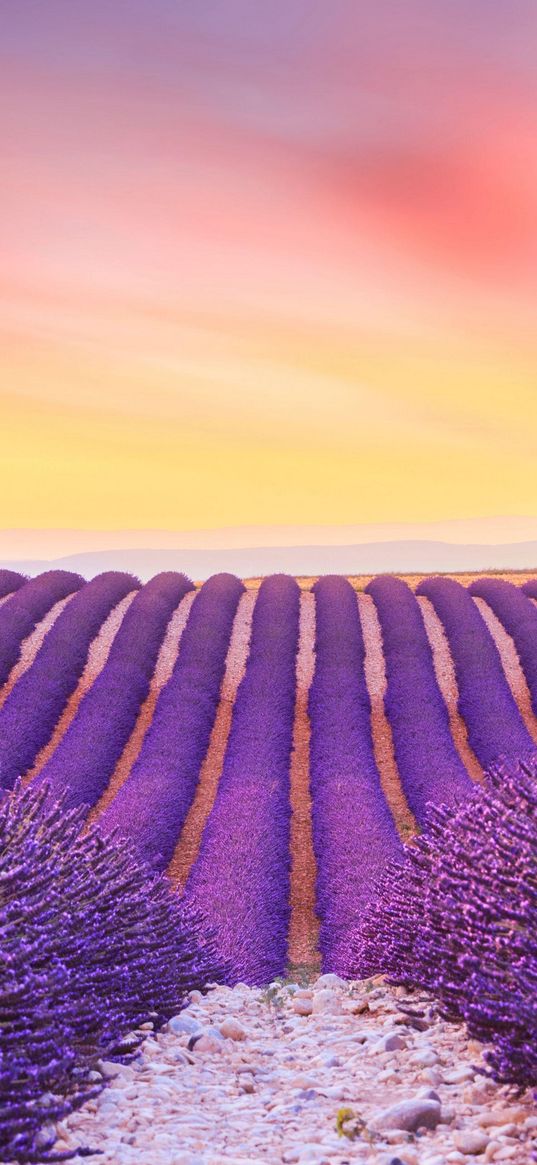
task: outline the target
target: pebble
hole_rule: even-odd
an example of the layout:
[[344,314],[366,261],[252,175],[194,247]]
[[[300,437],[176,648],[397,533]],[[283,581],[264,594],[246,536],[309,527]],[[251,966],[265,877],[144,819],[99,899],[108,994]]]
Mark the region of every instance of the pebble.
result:
[[220,1025],[219,1030],[222,1036],[237,1041],[242,1041],[246,1039],[246,1032],[239,1021],[233,1017],[229,1017]]
[[324,988],[314,993],[312,1004],[312,1008],[313,1014],[338,1014],[341,1010],[341,1005],[340,998],[334,990],[329,988]]
[[296,995],[293,999],[293,1009],[296,1014],[300,1016],[310,1016],[313,1012],[313,999],[310,997],[304,997],[300,995]]
[[398,1033],[389,1033],[373,1044],[370,1051],[376,1053],[383,1052],[388,1052],[397,1050],[401,1050],[407,1047],[405,1039]]
[[420,1128],[435,1128],[441,1118],[441,1106],[439,1102],[430,1098],[416,1097],[401,1102],[377,1113],[370,1122],[372,1128],[381,1130],[386,1129],[402,1129],[413,1132]]
[[[220,986],[191,994],[190,1003],[159,1032],[148,1033],[140,1053],[126,1066],[103,1060],[98,1066],[107,1086],[98,1101],[90,1101],[61,1123],[61,1152],[84,1146],[102,1149],[101,1165],[355,1165],[468,1165],[469,1161],[526,1165],[531,1158],[530,1137],[537,1127],[537,1115],[530,1094],[511,1104],[507,1090],[473,1074],[482,1053],[465,1036],[463,1027],[437,1018],[418,997],[414,1006],[429,1016],[426,1035],[409,1023],[396,1024],[398,999],[410,1005],[408,994],[379,980],[346,984],[331,974],[319,977],[306,987],[274,981],[272,1000],[265,990],[237,984],[233,990]],[[338,1135],[337,1122],[341,1108],[353,1113],[345,1128],[354,1136]],[[470,1151],[482,1139],[486,1149]]]
[[477,1155],[483,1153],[487,1147],[489,1140],[488,1136],[480,1130],[465,1129],[453,1132],[453,1140],[457,1150],[465,1155]]

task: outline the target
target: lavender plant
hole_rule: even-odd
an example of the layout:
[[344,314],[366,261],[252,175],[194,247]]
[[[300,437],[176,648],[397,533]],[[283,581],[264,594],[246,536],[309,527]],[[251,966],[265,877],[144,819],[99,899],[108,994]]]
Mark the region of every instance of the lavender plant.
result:
[[351,978],[384,972],[392,982],[423,988],[437,997],[440,1014],[452,1020],[465,1020],[470,1036],[491,1045],[485,1054],[489,1074],[499,1082],[521,1089],[537,1085],[537,1004],[534,996],[537,983],[537,753],[530,758],[517,763],[502,761],[491,767],[484,784],[456,806],[431,807],[425,831],[405,848],[403,859],[389,864],[378,887],[376,902],[348,943],[345,971]]
[[482,616],[467,589],[454,579],[443,577],[431,577],[422,581],[417,588],[417,594],[426,596],[432,603],[445,628],[454,664],[459,694],[459,710],[466,724],[469,742],[482,767],[487,768],[501,757],[519,758],[532,756],[535,746],[522,718],[505,676],[498,650]]
[[374,600],[380,621],[387,678],[385,708],[392,729],[396,762],[407,801],[419,824],[424,818],[427,803],[432,800],[450,802],[471,791],[472,782],[456,750],[450,730],[448,713],[436,679],[432,654],[418,602],[410,588],[403,580],[388,576],[377,576],[365,588]]
[[244,586],[235,576],[223,572],[212,577],[204,583],[194,600],[172,675],[160,693],[151,724],[144,739],[142,747],[125,783],[102,816],[100,826],[104,832],[117,827],[129,836],[141,858],[156,870],[165,870],[172,857],[175,846],[194,796],[200,769],[207,750],[218,704],[234,617]]
[[103,1088],[103,1082],[95,1067],[99,1056],[118,1056],[133,1046],[125,1035],[150,1018],[158,1026],[182,1007],[187,991],[227,976],[202,918],[173,896],[165,879],[155,877],[135,860],[128,844],[105,843],[96,829],[83,833],[84,807],[66,810],[61,801],[50,807],[47,803],[48,788],[22,790],[19,782],[0,808],[0,1161],[45,1162],[65,1160],[74,1153],[54,1150],[55,1123]]
[[0,569],[0,597],[2,598],[12,594],[20,588],[26,581],[25,577],[15,571],[7,569]]
[[83,586],[73,597],[48,631],[33,663],[19,679],[0,710],[0,784],[5,788],[12,787],[17,776],[24,774],[34,761],[39,751],[48,741],[68,699],[74,690],[84,668],[90,643],[113,607],[122,600],[129,591],[139,588],[140,582],[131,575],[118,572],[105,572]]
[[342,973],[342,961],[348,932],[366,911],[377,879],[387,860],[402,853],[400,840],[383,792],[374,754],[371,726],[371,706],[364,671],[365,649],[355,590],[344,577],[324,576],[313,585],[316,603],[316,668],[309,695],[311,727],[310,765],[311,778],[313,838],[317,867],[317,909],[321,920],[320,939],[323,971]]
[[166,627],[178,603],[194,586],[182,573],[164,572],[155,576],[139,590],[124,617],[112,644],[105,666],[83,698],[75,716],[57,747],[37,778],[38,783],[49,782],[52,796],[57,796],[66,791],[67,805],[74,807],[83,803],[92,807],[105,790],[116,765],[135,725],[140,707],[146,698]]
[[0,608],[0,684],[4,684],[20,653],[21,642],[33,631],[36,625],[58,601],[80,589],[84,584],[83,577],[70,571],[52,570],[43,573],[15,588],[10,585],[10,589],[15,591]]
[[253,614],[251,647],[245,673],[237,693],[231,728],[216,798],[204,831],[200,851],[187,880],[185,898],[194,905],[203,904],[221,949],[233,965],[234,980],[263,985],[285,970],[289,919],[290,821],[289,774],[294,718],[300,594],[296,580],[284,575],[273,575],[262,582]]

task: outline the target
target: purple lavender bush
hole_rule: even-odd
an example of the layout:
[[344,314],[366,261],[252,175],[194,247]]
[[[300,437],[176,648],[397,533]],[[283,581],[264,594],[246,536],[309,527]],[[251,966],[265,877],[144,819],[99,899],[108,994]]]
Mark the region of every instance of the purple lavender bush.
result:
[[54,1150],[55,1123],[103,1088],[103,1079],[96,1070],[99,1057],[117,1057],[130,1053],[139,1041],[131,1031],[150,1019],[157,1027],[182,1008],[187,992],[214,980],[225,981],[227,970],[215,953],[213,941],[200,914],[183,905],[164,879],[155,876],[135,860],[127,842],[106,844],[96,829],[83,833],[84,807],[66,811],[61,801],[50,807],[47,803],[47,788],[21,790],[19,782],[0,807],[0,968],[0,1161],[45,1162],[65,1160],[75,1154]]
[[118,572],[105,572],[84,585],[73,597],[48,631],[33,663],[19,679],[0,710],[0,783],[4,789],[12,787],[17,776],[24,774],[34,762],[40,749],[48,742],[58,720],[84,669],[90,644],[113,607],[141,583],[131,575]]
[[238,690],[230,733],[216,798],[205,827],[199,854],[191,870],[185,889],[186,901],[204,906],[221,950],[233,966],[233,980],[260,985],[285,972],[289,918],[290,836],[290,804],[289,771],[292,746],[296,683],[296,656],[298,644],[300,590],[295,580],[282,574],[266,578],[260,587],[253,614],[251,647],[245,673]]
[[25,583],[26,579],[20,573],[7,569],[0,569],[0,597],[5,597],[16,591]]
[[315,672],[309,695],[311,730],[310,758],[313,838],[317,867],[317,910],[321,921],[320,940],[323,970],[342,974],[346,935],[367,908],[378,877],[387,860],[402,852],[397,830],[382,789],[374,753],[371,725],[371,706],[364,671],[365,649],[355,590],[347,579],[337,576],[324,576],[312,587],[316,602]]
[[535,745],[525,725],[505,676],[498,650],[482,616],[467,589],[453,579],[444,577],[431,577],[422,581],[417,588],[417,594],[426,596],[432,603],[445,628],[453,660],[459,693],[459,710],[466,724],[469,742],[481,765],[486,769],[501,757],[509,757],[513,760],[532,755]]
[[524,593],[524,590],[500,578],[483,577],[474,581],[468,588],[471,594],[485,600],[513,640],[530,692],[533,711],[537,714],[537,610],[529,597],[531,592]]
[[427,802],[450,802],[472,791],[472,782],[456,750],[450,729],[448,713],[436,679],[432,654],[418,602],[410,588],[403,580],[388,576],[378,576],[367,585],[366,592],[371,595],[375,603],[381,627],[387,678],[385,707],[392,731],[396,763],[408,804],[420,825],[425,818]]
[[0,684],[4,684],[19,656],[22,641],[32,632],[37,624],[57,602],[78,590],[84,585],[84,579],[79,575],[65,570],[50,570],[26,582],[0,607]]
[[156,575],[139,590],[127,611],[112,644],[105,666],[84,696],[70,725],[36,780],[50,785],[51,797],[66,794],[66,805],[73,807],[84,803],[90,807],[96,803],[106,788],[135,724],[141,706],[148,694],[153,673],[166,628],[178,603],[194,586],[184,575],[173,572],[163,572]]
[[403,860],[390,862],[379,884],[375,903],[348,943],[346,973],[350,978],[385,973],[392,982],[425,990],[437,997],[440,1014],[451,1020],[465,1021],[470,1036],[492,1046],[485,1052],[486,1074],[521,1091],[537,1085],[537,1006],[535,1000],[537,981],[537,753],[528,760],[500,762],[489,770],[485,783],[457,805],[432,807],[425,831],[405,847]]
[[234,618],[240,598],[245,588],[241,581],[231,574],[221,573],[208,579],[195,597],[171,677],[159,695],[152,720],[137,758],[126,781],[99,820],[103,833],[117,827],[129,837],[141,859],[156,870],[164,870],[169,863],[195,793],[200,769],[208,747],[218,705]]

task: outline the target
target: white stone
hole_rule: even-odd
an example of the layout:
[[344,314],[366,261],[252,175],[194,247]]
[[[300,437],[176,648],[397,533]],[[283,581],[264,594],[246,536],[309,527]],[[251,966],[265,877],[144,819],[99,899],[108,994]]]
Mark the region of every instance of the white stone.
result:
[[407,1047],[406,1041],[397,1033],[389,1032],[371,1046],[371,1052],[378,1053],[401,1050]]
[[329,988],[323,988],[315,993],[313,999],[313,1014],[338,1014],[341,1010],[341,1006],[340,999],[336,992]]
[[315,991],[322,988],[347,987],[347,982],[341,978],[336,974],[332,972],[328,972],[319,976],[315,983]]
[[196,1034],[202,1030],[202,1026],[198,1020],[184,1012],[172,1017],[168,1022],[167,1029],[175,1035],[186,1034]]
[[453,1139],[456,1149],[465,1155],[477,1155],[483,1153],[487,1147],[489,1140],[488,1136],[480,1130],[468,1129],[453,1131]]
[[436,1100],[416,1097],[398,1103],[375,1114],[369,1123],[372,1128],[379,1130],[394,1128],[401,1129],[412,1132],[420,1128],[435,1129],[441,1118],[441,1106]]
[[234,1041],[244,1041],[246,1038],[246,1031],[238,1020],[233,1017],[227,1017],[219,1028],[221,1035]]
[[292,1006],[295,1013],[300,1016],[310,1016],[313,1011],[313,1001],[311,997],[306,997],[295,995]]

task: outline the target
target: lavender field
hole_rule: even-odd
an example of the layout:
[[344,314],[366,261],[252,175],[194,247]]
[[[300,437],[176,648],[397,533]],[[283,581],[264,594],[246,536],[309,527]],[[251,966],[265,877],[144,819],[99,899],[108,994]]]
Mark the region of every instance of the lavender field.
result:
[[[469,796],[493,761],[531,757],[537,737],[537,581],[516,585],[497,576],[462,583],[448,577],[420,579],[414,587],[397,577],[377,576],[361,589],[343,577],[328,576],[302,586],[290,576],[275,575],[252,587],[227,574],[216,575],[198,588],[181,574],[162,573],[143,586],[132,576],[113,571],[86,582],[70,572],[52,571],[28,581],[10,572],[0,573],[0,782],[7,791],[17,780],[44,790],[51,805],[62,794],[65,813],[77,807],[115,847],[125,835],[150,872],[166,873],[185,906],[203,910],[234,981],[262,984],[294,965],[338,972],[344,968],[346,935],[363,917],[386,862],[401,855],[402,844],[425,825],[429,803],[450,805]],[[309,654],[311,668],[300,665]]]

